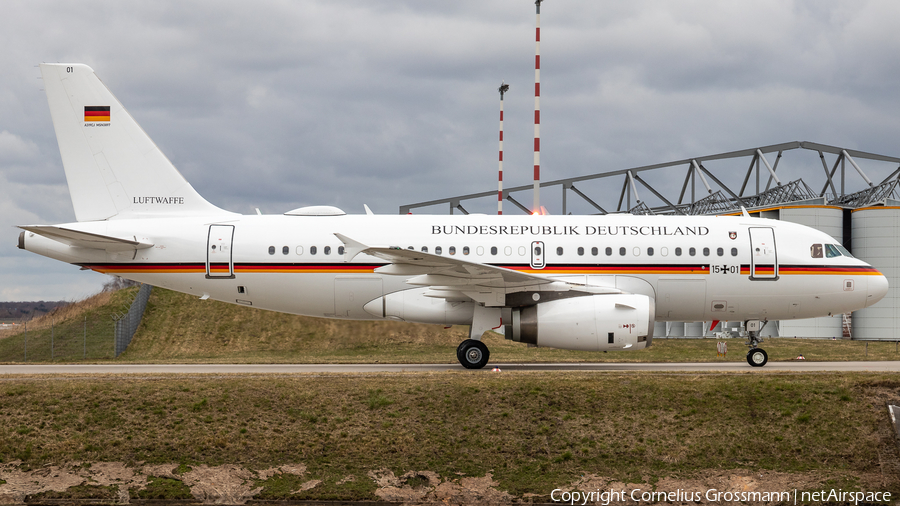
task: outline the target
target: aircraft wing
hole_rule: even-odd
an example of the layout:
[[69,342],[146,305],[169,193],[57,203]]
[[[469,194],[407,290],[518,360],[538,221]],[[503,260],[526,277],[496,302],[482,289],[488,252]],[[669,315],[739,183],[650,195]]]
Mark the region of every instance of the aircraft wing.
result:
[[131,251],[153,247],[152,243],[138,241],[136,237],[130,238],[115,237],[79,231],[62,227],[45,225],[19,226],[19,228],[71,246],[95,249],[102,249],[108,251]]
[[335,234],[345,245],[345,260],[349,261],[361,253],[376,257],[391,263],[375,270],[382,274],[411,276],[406,283],[430,288],[426,296],[455,300],[474,300],[491,306],[502,305],[506,294],[525,291],[557,291],[581,290],[593,293],[623,293],[615,288],[587,287],[548,277],[460,259],[396,247],[373,247],[362,244],[341,234]]

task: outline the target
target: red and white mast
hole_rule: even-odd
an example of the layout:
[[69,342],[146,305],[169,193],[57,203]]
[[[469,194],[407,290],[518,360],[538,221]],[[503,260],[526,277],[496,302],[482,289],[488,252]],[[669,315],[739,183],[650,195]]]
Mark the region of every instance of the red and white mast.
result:
[[539,215],[541,211],[540,204],[540,8],[542,0],[535,0],[536,10],[536,38],[535,61],[535,104],[534,127],[534,192],[533,212]]
[[503,189],[503,122],[504,118],[503,101],[505,92],[509,90],[509,84],[502,83],[498,90],[500,94],[500,110],[499,133],[499,167],[498,190],[498,215],[502,215]]

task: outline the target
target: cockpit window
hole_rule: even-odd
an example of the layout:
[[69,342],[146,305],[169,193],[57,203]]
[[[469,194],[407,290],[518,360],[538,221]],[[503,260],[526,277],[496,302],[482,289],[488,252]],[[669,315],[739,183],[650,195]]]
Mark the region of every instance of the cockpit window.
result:
[[833,258],[843,256],[853,258],[853,255],[844,247],[838,244],[813,244],[810,249],[811,258]]
[[854,258],[852,254],[845,248],[841,245],[837,244],[839,245],[834,245],[840,252],[843,256],[846,256],[850,258]]

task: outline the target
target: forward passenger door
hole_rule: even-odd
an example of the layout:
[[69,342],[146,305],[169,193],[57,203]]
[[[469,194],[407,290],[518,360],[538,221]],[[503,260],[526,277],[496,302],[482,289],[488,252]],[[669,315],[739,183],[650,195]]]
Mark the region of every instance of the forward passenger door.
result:
[[778,269],[777,254],[774,233],[774,229],[770,227],[750,227],[749,232],[751,247],[751,268],[750,279],[759,280],[773,280],[778,278]]

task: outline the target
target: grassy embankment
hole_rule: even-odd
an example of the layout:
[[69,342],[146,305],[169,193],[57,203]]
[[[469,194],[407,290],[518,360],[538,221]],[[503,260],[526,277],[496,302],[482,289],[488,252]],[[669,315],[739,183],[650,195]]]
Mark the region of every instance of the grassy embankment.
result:
[[114,327],[113,314],[126,312],[138,289],[127,289],[114,292],[101,292],[81,301],[55,308],[47,314],[17,326],[15,330],[0,331],[0,362],[22,362],[77,361],[85,357],[89,360],[107,360],[114,357]]
[[[391,322],[341,321],[281,314],[212,301],[202,301],[194,297],[156,288],[151,297],[140,328],[128,350],[115,361],[129,362],[296,363],[366,363],[383,362],[456,364],[455,348],[467,335],[468,327],[445,329],[440,326]],[[29,324],[28,341],[28,362],[50,362],[51,319],[55,321],[54,361],[82,362],[82,340],[84,320],[87,316],[87,362],[111,361],[113,349],[113,312],[121,312],[137,290],[133,288],[98,296],[70,306]],[[506,340],[500,335],[489,333],[483,338],[490,348],[492,362],[687,362],[744,361],[746,352],[742,339],[729,339],[729,355],[724,359],[716,356],[715,341],[710,339],[657,339],[647,350],[599,353],[533,348]],[[767,340],[763,345],[772,361],[791,360],[801,354],[808,360],[898,360],[900,356],[895,343],[815,340],[782,338]],[[24,358],[22,333],[0,338],[0,362],[21,362]]]
[[[256,470],[287,463],[305,463],[311,477],[323,482],[312,490],[292,495],[299,485],[285,474],[259,483],[265,488],[258,498],[374,499],[375,484],[365,476],[369,471],[388,467],[398,476],[410,470],[430,470],[447,479],[492,473],[500,489],[518,496],[526,493],[545,494],[588,473],[634,483],[655,483],[666,476],[684,479],[738,469],[787,473],[831,488],[900,490],[900,456],[885,412],[885,402],[900,402],[900,380],[887,374],[696,375],[568,373],[526,373],[472,374],[450,372],[426,374],[151,377],[147,378],[95,377],[66,382],[39,378],[9,378],[0,384],[0,455],[5,462],[20,459],[26,469],[59,462],[181,463],[182,472],[191,466],[230,463]],[[141,494],[159,497],[184,497],[187,489],[164,479]]]

